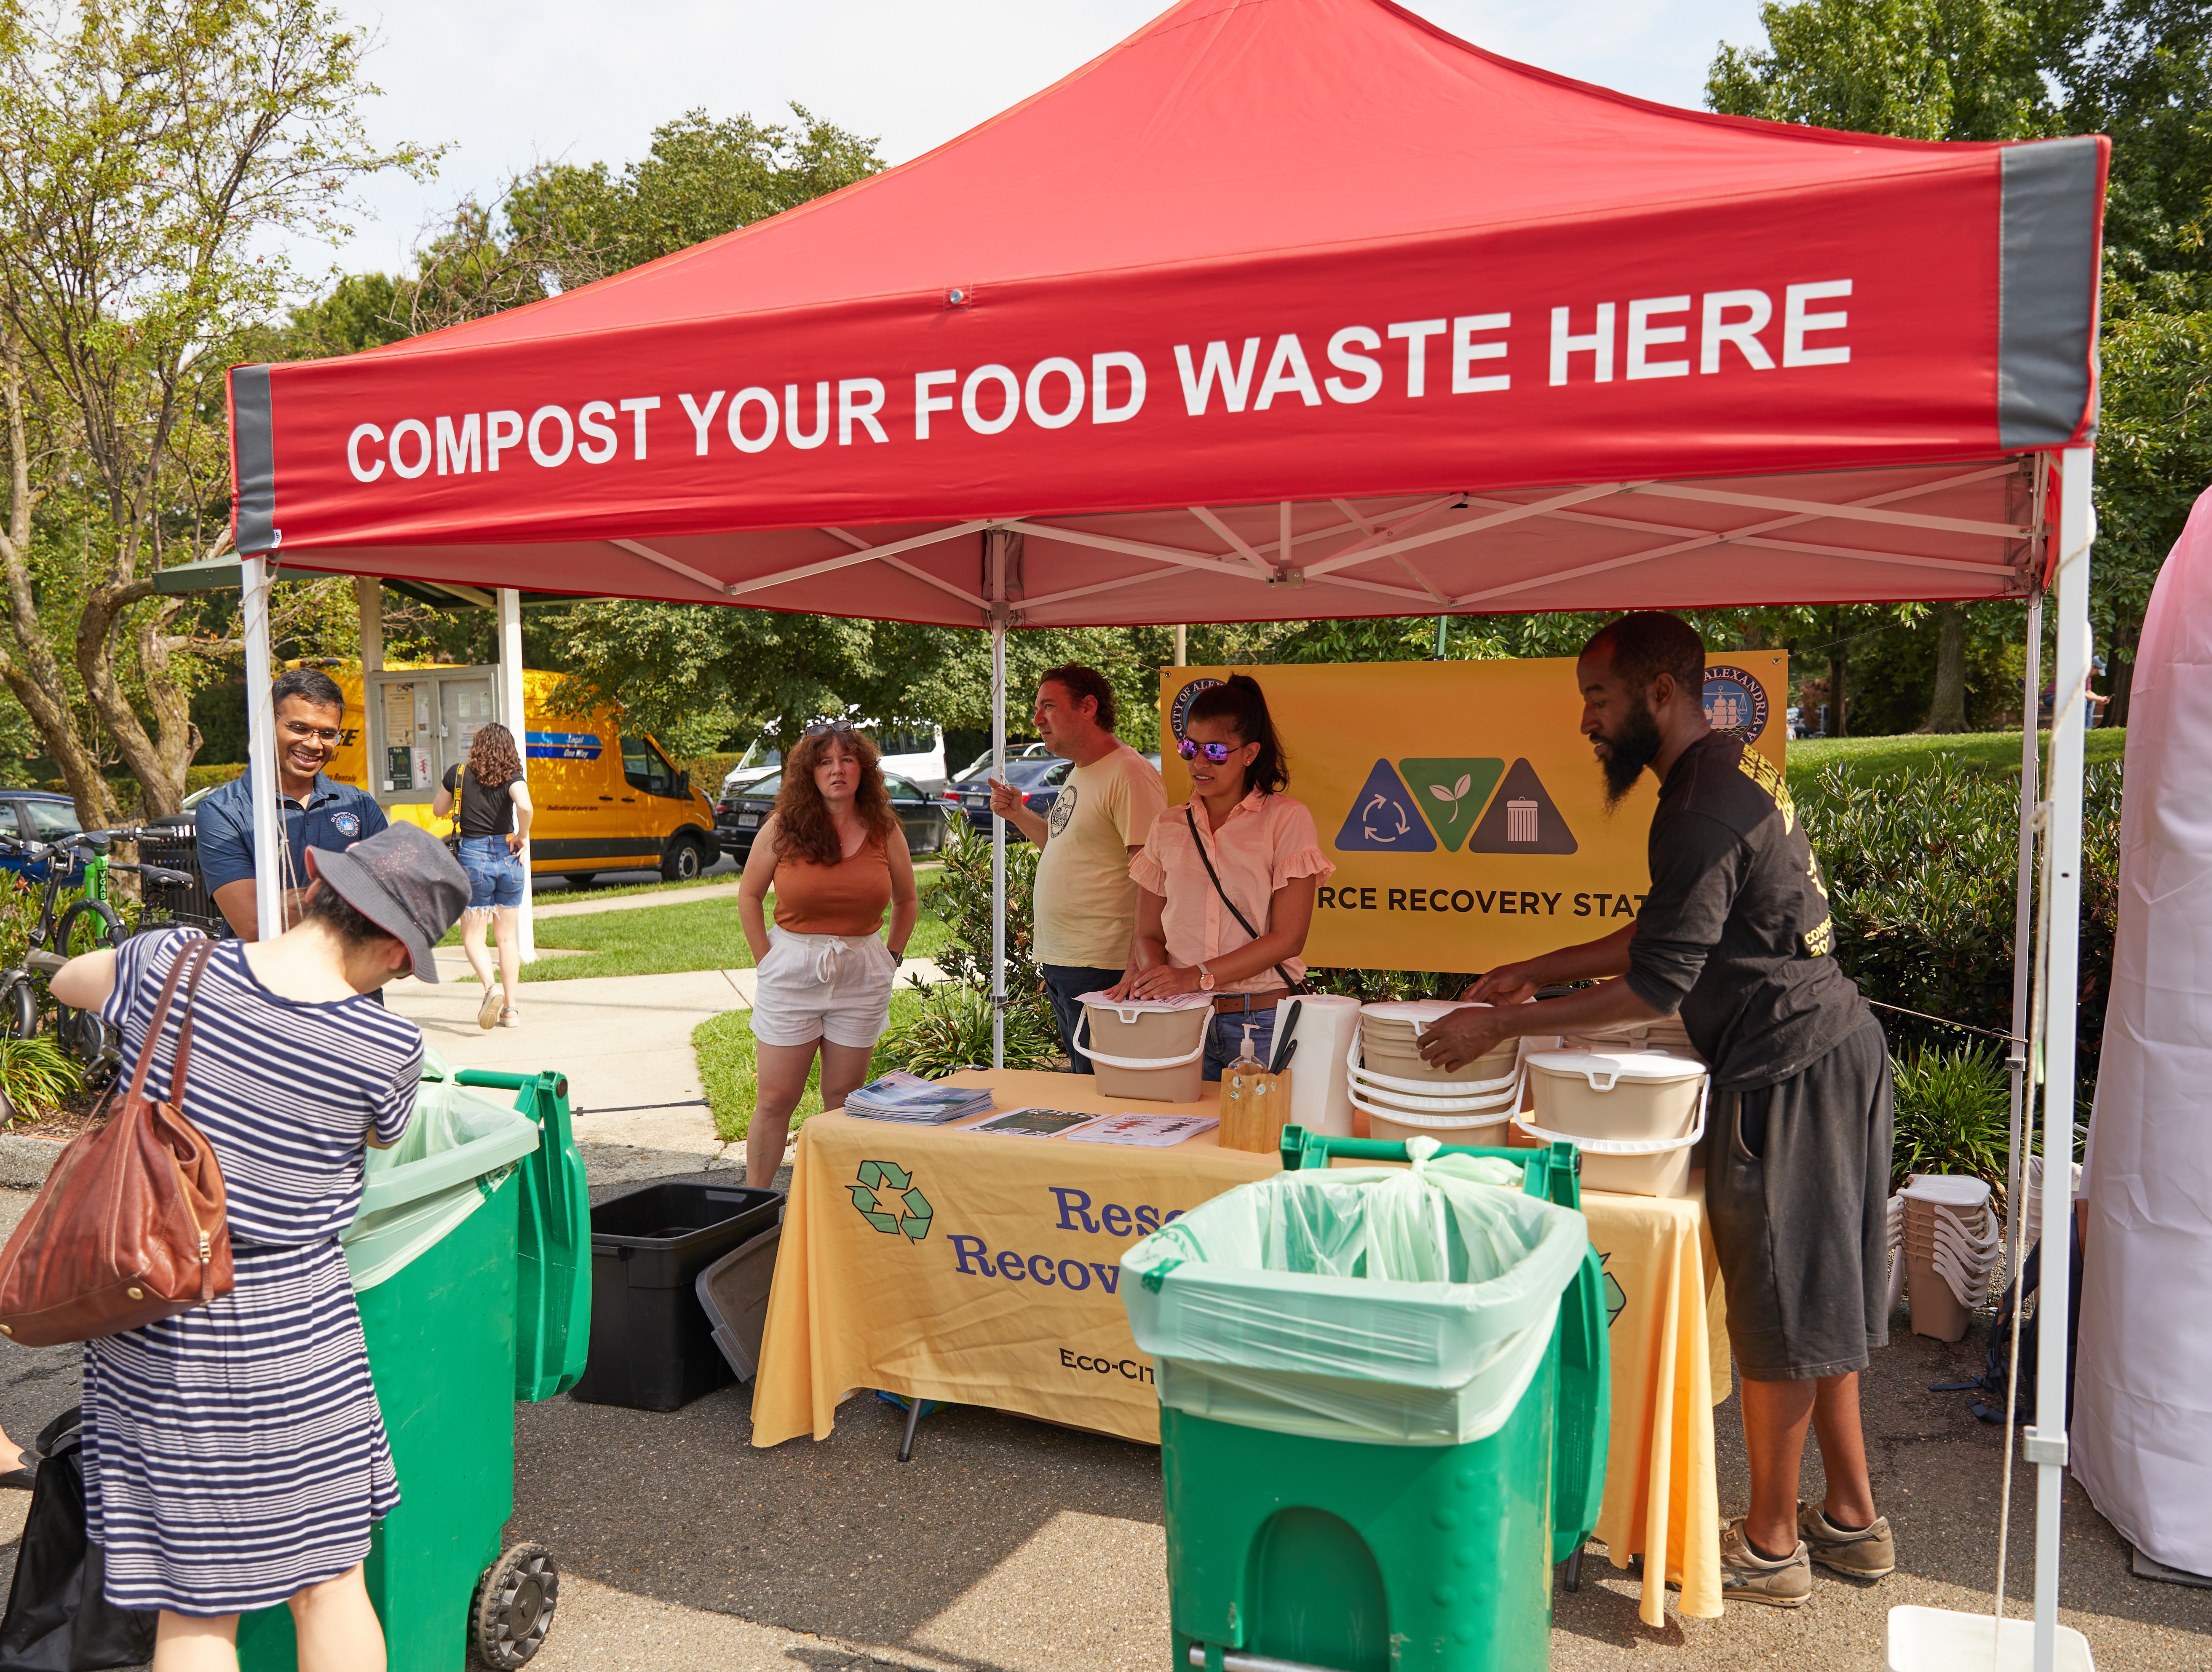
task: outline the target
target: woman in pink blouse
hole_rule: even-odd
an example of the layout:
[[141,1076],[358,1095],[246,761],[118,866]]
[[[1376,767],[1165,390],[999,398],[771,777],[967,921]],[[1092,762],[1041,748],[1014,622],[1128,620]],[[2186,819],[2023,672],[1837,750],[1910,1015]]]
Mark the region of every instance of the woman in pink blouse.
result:
[[1139,885],[1134,960],[1110,997],[1159,998],[1196,991],[1213,993],[1216,1015],[1208,1036],[1205,1076],[1212,1080],[1237,1056],[1249,1026],[1255,1055],[1265,1060],[1271,1049],[1276,1004],[1305,970],[1299,959],[1313,917],[1317,885],[1336,869],[1321,849],[1314,821],[1304,805],[1282,793],[1289,779],[1286,764],[1259,684],[1241,673],[1204,691],[1191,703],[1178,752],[1188,764],[1193,797],[1158,815],[1129,872]]

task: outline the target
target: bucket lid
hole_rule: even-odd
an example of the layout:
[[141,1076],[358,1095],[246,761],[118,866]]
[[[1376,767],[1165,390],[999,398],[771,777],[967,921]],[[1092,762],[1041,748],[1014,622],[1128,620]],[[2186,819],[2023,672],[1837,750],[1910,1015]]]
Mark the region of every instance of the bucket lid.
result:
[[1103,990],[1082,994],[1078,1001],[1085,1006],[1109,1012],[1168,1012],[1212,1006],[1214,995],[1207,993],[1194,993],[1153,1000],[1112,1000]]
[[1990,1200],[1991,1188],[1985,1181],[1969,1176],[1940,1175],[1917,1175],[1901,1193],[1908,1199],[1945,1207],[1972,1210],[1985,1206]]
[[1574,1050],[1534,1052],[1528,1059],[1531,1068],[1561,1075],[1571,1075],[1587,1079],[1594,1089],[1608,1090],[1620,1079],[1647,1083],[1678,1083],[1702,1079],[1707,1071],[1701,1061],[1657,1051],[1601,1052]]
[[1423,1029],[1452,1012],[1470,1006],[1464,1002],[1449,1000],[1400,1000],[1367,1003],[1361,1006],[1363,1018],[1407,1022]]

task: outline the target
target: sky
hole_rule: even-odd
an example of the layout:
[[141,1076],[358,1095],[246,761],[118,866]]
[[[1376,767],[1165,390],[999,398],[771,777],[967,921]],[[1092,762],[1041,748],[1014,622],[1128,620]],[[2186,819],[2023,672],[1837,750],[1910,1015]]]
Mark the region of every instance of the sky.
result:
[[[304,277],[329,270],[403,271],[422,234],[461,197],[494,198],[506,179],[540,161],[622,165],[645,152],[654,127],[691,109],[775,121],[793,100],[846,129],[880,138],[882,155],[896,163],[921,154],[1076,69],[1165,9],[1170,0],[536,0],[526,8],[508,0],[339,0],[342,13],[374,35],[367,74],[383,92],[363,108],[371,137],[383,145],[409,140],[450,146],[429,182],[387,174],[357,190],[353,236],[337,249],[302,243],[290,252]],[[1717,43],[1760,42],[1756,0],[1410,0],[1411,9],[1481,46],[1541,67],[1663,102],[1696,106]]]

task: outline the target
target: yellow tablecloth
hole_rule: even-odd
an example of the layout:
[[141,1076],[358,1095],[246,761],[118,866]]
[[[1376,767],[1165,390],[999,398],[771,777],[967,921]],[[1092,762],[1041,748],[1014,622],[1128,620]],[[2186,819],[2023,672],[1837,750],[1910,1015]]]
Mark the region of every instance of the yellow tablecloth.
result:
[[[752,1405],[754,1444],[830,1434],[837,1405],[857,1389],[984,1406],[1157,1444],[1159,1424],[1150,1359],[1135,1347],[1117,1291],[1121,1253],[1167,1218],[1279,1167],[1277,1157],[1220,1150],[1210,1133],[1164,1150],[974,1134],[966,1127],[927,1128],[823,1114],[802,1127]],[[1583,1199],[1593,1243],[1607,1261],[1613,1399],[1607,1488],[1597,1529],[1617,1565],[1664,1551],[1666,1577],[1681,1584],[1684,1614],[1720,1613],[1711,1404],[1728,1389],[1726,1351],[1707,1309],[1715,1271],[1702,1201],[1591,1195]],[[1000,1110],[1029,1104],[1083,1112],[1118,1112],[1139,1105],[1100,1096],[1090,1078],[1010,1071],[959,1076],[994,1088]],[[1642,1615],[1656,1626],[1663,1618],[1663,1588],[1647,1584]],[[1213,1112],[1210,1105],[1152,1105],[1155,1112]]]

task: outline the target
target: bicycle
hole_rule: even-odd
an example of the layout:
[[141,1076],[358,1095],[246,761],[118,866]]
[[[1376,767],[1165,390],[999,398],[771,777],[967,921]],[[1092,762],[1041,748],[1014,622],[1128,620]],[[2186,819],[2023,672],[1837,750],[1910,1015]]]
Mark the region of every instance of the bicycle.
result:
[[[190,885],[190,875],[162,867],[109,860],[106,850],[116,840],[137,840],[142,832],[131,828],[78,833],[46,844],[22,838],[0,839],[0,849],[45,865],[40,909],[20,964],[0,971],[0,1024],[14,1038],[27,1039],[39,1032],[39,1007],[33,977],[50,978],[76,956],[120,944],[126,936],[123,921],[108,900],[107,879],[110,870],[136,871],[149,882]],[[88,1084],[98,1087],[112,1078],[119,1061],[119,1043],[114,1029],[94,1012],[55,1003],[54,1032],[64,1049],[84,1066]],[[64,892],[74,886],[79,896],[57,914]]]

